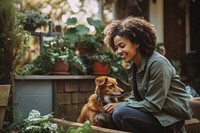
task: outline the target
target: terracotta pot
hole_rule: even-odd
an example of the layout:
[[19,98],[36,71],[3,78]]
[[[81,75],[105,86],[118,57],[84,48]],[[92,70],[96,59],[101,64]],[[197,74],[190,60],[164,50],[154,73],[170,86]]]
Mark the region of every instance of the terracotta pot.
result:
[[96,62],[93,62],[92,66],[93,72],[93,74],[98,75],[108,75],[110,70],[110,66],[109,65],[105,65],[98,61],[94,61]]
[[0,85],[0,130],[2,128],[5,114],[6,109],[8,102],[9,96],[11,85]]
[[69,64],[66,64],[61,61],[56,61],[55,64],[52,65],[51,70],[52,70],[51,74],[56,75],[64,75],[69,74],[68,70],[69,72]]
[[191,98],[189,101],[189,104],[193,112],[195,117],[199,120],[200,120],[200,97],[193,97],[195,98]]

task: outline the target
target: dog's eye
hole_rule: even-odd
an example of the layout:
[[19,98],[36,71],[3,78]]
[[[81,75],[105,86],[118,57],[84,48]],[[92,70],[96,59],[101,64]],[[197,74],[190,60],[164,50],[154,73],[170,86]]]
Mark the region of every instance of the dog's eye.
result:
[[107,86],[110,88],[111,89],[115,86],[113,85]]

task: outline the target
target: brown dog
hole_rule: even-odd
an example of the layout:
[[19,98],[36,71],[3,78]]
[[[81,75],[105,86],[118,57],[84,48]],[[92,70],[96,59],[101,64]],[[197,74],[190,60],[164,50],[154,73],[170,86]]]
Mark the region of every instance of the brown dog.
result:
[[88,120],[90,121],[91,125],[96,126],[108,128],[113,128],[112,122],[110,114],[105,112],[103,108],[103,106],[107,104],[107,103],[111,103],[118,102],[118,101],[117,97],[121,95],[123,92],[123,91],[118,85],[117,81],[113,78],[106,76],[101,76],[95,79],[96,86],[94,94],[93,94],[89,97],[89,101],[83,107],[81,111],[81,113],[78,119],[77,118],[77,122],[82,123],[83,123]]

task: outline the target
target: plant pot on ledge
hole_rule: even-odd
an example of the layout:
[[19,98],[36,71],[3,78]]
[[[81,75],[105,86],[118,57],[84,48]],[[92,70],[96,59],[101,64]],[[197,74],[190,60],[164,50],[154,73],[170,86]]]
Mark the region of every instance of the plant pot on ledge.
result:
[[111,52],[106,50],[102,50],[100,51],[99,51],[90,57],[92,64],[93,74],[98,75],[109,75],[110,73],[110,66],[111,58],[110,56]]
[[9,85],[0,85],[0,129],[2,129],[4,118],[6,109],[8,102],[10,90],[11,86]]
[[110,71],[110,66],[106,64],[104,64],[98,61],[94,61],[92,65],[93,74],[96,75],[109,75]]
[[56,61],[55,64],[52,65],[51,70],[52,71],[51,74],[54,75],[68,75],[69,73],[69,64],[68,63],[66,64],[62,61]]

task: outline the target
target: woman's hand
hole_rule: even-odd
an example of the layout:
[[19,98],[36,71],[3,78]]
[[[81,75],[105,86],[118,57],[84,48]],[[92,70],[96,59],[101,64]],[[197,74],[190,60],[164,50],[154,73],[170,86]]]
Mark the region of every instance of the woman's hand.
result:
[[117,107],[118,103],[109,103],[107,104],[102,108],[106,111],[106,112],[111,113],[113,112],[116,107]]

